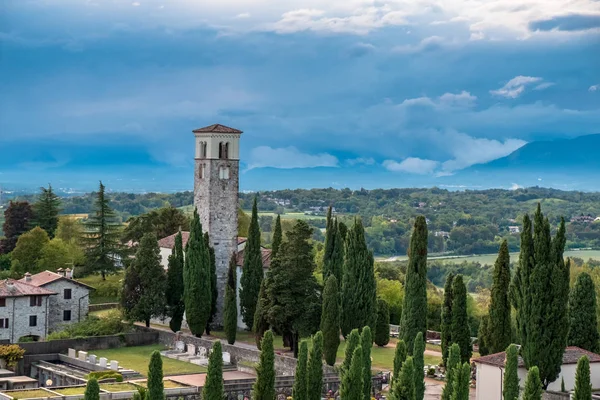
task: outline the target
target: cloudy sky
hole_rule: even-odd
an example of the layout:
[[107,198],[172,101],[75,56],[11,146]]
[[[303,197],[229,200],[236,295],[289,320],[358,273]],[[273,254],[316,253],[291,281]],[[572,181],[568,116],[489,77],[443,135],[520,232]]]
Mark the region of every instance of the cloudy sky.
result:
[[531,141],[600,133],[600,1],[594,0],[193,0],[8,0],[0,3],[0,183],[36,177],[43,183],[60,172],[62,178],[81,175],[96,181],[104,177],[191,183],[193,129],[216,122],[242,129],[242,188],[246,177],[262,170],[286,169],[290,179],[310,175],[309,167],[335,171],[368,171],[371,183],[400,182],[406,177],[451,175],[473,164],[500,158]]

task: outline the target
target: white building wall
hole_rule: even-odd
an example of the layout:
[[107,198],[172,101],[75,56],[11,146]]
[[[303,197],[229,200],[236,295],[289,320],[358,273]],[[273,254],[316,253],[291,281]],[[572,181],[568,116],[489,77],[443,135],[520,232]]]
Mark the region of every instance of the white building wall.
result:
[[[16,343],[18,339],[24,336],[38,336],[44,339],[47,333],[47,319],[49,304],[48,295],[42,296],[42,302],[41,306],[30,306],[30,297],[28,296],[6,298],[5,307],[0,307],[0,318],[4,319],[8,318],[9,322],[9,328],[0,329],[0,340],[7,341],[11,343]],[[33,315],[37,316],[36,327],[29,326],[29,317]]]
[[166,271],[168,268],[168,258],[172,253],[172,249],[168,248],[160,247],[161,264]]

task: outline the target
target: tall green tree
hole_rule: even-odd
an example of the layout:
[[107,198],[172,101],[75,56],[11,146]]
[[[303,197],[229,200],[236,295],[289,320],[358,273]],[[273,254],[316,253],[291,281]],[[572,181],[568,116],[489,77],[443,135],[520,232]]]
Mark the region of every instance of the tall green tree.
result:
[[168,316],[171,318],[169,324],[170,328],[173,332],[177,332],[181,330],[182,321],[185,309],[184,296],[184,281],[183,277],[184,265],[184,256],[181,231],[175,238],[175,245],[168,259],[167,281],[165,294]]
[[210,244],[210,238],[208,232],[204,232],[204,240],[206,248],[208,249],[209,255],[210,289],[211,287],[211,301],[210,316],[206,326],[206,334],[210,336],[210,327],[212,323],[217,311],[218,289],[217,284],[216,261],[215,253],[214,249]]
[[224,328],[227,340],[229,344],[233,345],[236,341],[237,327],[237,309],[236,290],[237,274],[236,270],[237,266],[235,254],[233,254],[230,260],[227,277],[227,285],[225,289],[224,311],[224,315],[223,319],[224,323]]
[[363,370],[364,366],[363,357],[363,352],[360,345],[355,348],[351,358],[350,356],[351,362],[349,367],[345,374],[343,375],[340,390],[341,400],[363,400],[363,381],[364,377]]
[[257,200],[255,196],[253,205],[250,225],[246,244],[244,250],[244,259],[243,272],[241,278],[240,300],[242,317],[244,322],[250,330],[252,330],[256,308],[259,296],[260,287],[263,279],[263,273],[262,254],[260,242],[261,240],[261,234],[258,219]]
[[190,227],[190,218],[185,215],[183,211],[170,205],[168,205],[143,214],[132,217],[127,220],[127,225],[123,231],[122,240],[124,242],[138,243],[141,239],[143,235],[150,232],[154,232],[159,239],[175,234],[180,231],[189,231]]
[[321,398],[323,375],[322,359],[323,357],[323,335],[319,330],[313,337],[312,342],[312,346],[310,350],[307,369],[307,396],[309,400],[320,400]]
[[511,322],[511,307],[508,295],[511,280],[510,273],[510,260],[508,243],[505,239],[501,245],[497,259],[495,263],[491,293],[491,298],[489,308],[489,316],[488,333],[486,339],[486,344],[490,353],[497,353],[505,350],[511,342],[512,331]]
[[258,349],[260,350],[260,343],[264,334],[269,328],[269,324],[267,318],[268,305],[267,300],[266,294],[267,276],[262,282],[259,293],[259,297],[256,308],[255,313],[253,324],[253,329],[255,337],[256,344]]
[[447,277],[444,288],[444,296],[441,314],[441,341],[443,364],[447,365],[448,352],[452,342],[451,334],[452,320],[452,306],[453,302],[452,287],[454,278],[454,274],[450,273]]
[[276,218],[273,230],[273,237],[271,247],[272,251],[271,256],[274,259],[277,255],[282,242],[283,238],[281,223],[281,218],[279,214],[278,214]]
[[342,242],[345,242],[347,238],[348,228],[343,222],[339,221],[338,224],[338,232],[339,232],[342,239]]
[[407,357],[407,350],[405,342],[402,340],[398,340],[396,344],[393,365],[392,388],[399,377],[402,369],[402,366],[405,361]]
[[47,270],[51,271],[55,271],[59,268],[69,268],[74,269],[75,266],[81,266],[85,264],[85,255],[82,248],[76,244],[71,244],[64,241],[57,237],[56,237],[45,244],[44,245],[34,268],[30,268],[29,272],[33,273],[37,271],[43,271]]
[[96,378],[92,378],[87,381],[85,392],[84,395],[84,400],[99,400],[100,398],[100,390],[98,382]]
[[55,237],[55,232],[58,225],[61,200],[54,192],[50,183],[47,188],[41,186],[40,191],[37,201],[33,205],[35,224],[46,231],[51,239]]
[[461,363],[469,363],[472,355],[472,346],[467,311],[467,297],[466,288],[464,284],[462,275],[457,275],[453,281],[453,301],[452,312],[453,314],[451,332],[452,341],[460,346],[461,354]]
[[130,299],[125,300],[124,308],[125,314],[131,321],[144,321],[147,327],[149,327],[151,318],[161,316],[165,308],[165,296],[166,282],[164,270],[160,262],[161,258],[157,239],[154,233],[148,233],[142,238],[134,259],[126,272],[135,275],[138,279],[127,277],[124,280],[124,285],[134,283],[135,287],[128,287],[124,288],[124,294],[135,293],[137,298],[134,304],[130,304]]
[[335,275],[331,275],[326,279],[323,295],[323,299],[320,328],[323,334],[323,350],[326,363],[331,366],[335,364],[337,352],[340,344],[340,321],[338,285]]
[[543,391],[538,367],[534,366],[529,369],[527,376],[523,395],[522,400],[541,400]]
[[223,368],[222,349],[221,343],[218,339],[213,345],[211,354],[209,358],[208,369],[205,382],[202,393],[202,400],[224,400]]
[[402,369],[398,378],[394,383],[392,395],[394,400],[415,400],[415,389],[414,385],[415,381],[414,378],[415,368],[413,358],[408,356],[402,366]]
[[506,350],[505,372],[503,379],[503,400],[518,400],[519,396],[518,360],[518,350],[515,344],[510,344]]
[[418,332],[422,332],[425,336],[427,325],[427,314],[423,311],[427,309],[427,257],[428,235],[426,220],[424,216],[417,216],[410,241],[410,245],[408,254],[409,258],[406,272],[405,285],[405,293],[400,326],[400,337],[406,342],[409,353],[412,355],[413,347],[413,343]]
[[307,392],[308,386],[307,387],[308,351],[308,344],[306,340],[300,341],[299,350],[299,355],[294,376],[294,382],[292,395],[293,399],[298,400],[308,400],[308,396]]
[[489,323],[490,325],[490,319],[489,315],[485,315],[481,317],[480,324],[478,330],[478,346],[480,355],[483,356],[490,354],[489,346],[490,336]]
[[346,338],[346,342],[345,357],[342,363],[341,369],[342,375],[348,372],[350,369],[355,349],[360,345],[360,335],[358,329],[353,329],[350,333]]
[[570,293],[569,300],[569,324],[568,345],[572,346],[576,346],[595,353],[600,353],[600,335],[597,326],[597,321],[596,306],[597,308],[595,286],[590,275],[584,272],[578,276],[575,285]]
[[364,365],[363,370],[364,377],[363,380],[363,396],[365,400],[371,400],[372,379],[371,356],[372,343],[373,343],[372,339],[371,330],[369,326],[365,326],[361,332],[360,345],[362,349],[363,353],[363,361]]
[[453,376],[453,393],[450,400],[469,400],[470,383],[471,371],[470,364],[467,362],[456,366]]
[[152,353],[149,365],[148,374],[146,400],[164,400],[163,364],[161,356],[159,351],[157,349]]
[[0,239],[0,254],[7,254],[13,251],[20,235],[30,230],[34,218],[32,206],[27,202],[19,202],[11,201],[4,212],[4,221],[2,229],[5,237],[6,238]]
[[212,298],[212,293],[210,285],[210,254],[203,239],[202,228],[197,210],[194,211],[190,234],[187,244],[187,249],[184,267],[184,298],[186,314],[186,321],[192,333],[200,338],[210,317]]
[[274,359],[273,334],[270,330],[265,333],[262,342],[260,360],[259,364],[256,368],[257,376],[253,389],[252,396],[252,400],[273,400],[275,397],[275,378]]
[[123,256],[123,248],[120,241],[122,232],[121,225],[114,210],[110,206],[110,202],[108,198],[105,194],[105,186],[100,182],[99,187],[94,204],[93,212],[89,215],[87,220],[84,224],[84,236],[82,239],[86,251],[87,263],[86,268],[88,272],[100,272],[104,281],[107,274],[112,273],[119,269],[118,260]]
[[361,220],[357,218],[353,226],[349,231],[346,242],[346,254],[341,297],[342,312],[341,321],[341,330],[344,337],[348,335],[352,329],[357,328],[361,331],[364,326],[370,326],[374,331],[376,319],[376,284],[374,270],[374,261],[372,252],[367,247],[364,229]]
[[27,272],[34,273],[40,272],[37,267],[38,263],[42,256],[43,249],[50,241],[46,232],[38,226],[29,231],[19,236],[16,247],[14,249],[11,254],[11,261],[12,259],[11,269],[14,274],[21,276]]
[[575,386],[574,393],[572,399],[575,400],[592,400],[592,386],[590,380],[590,365],[588,356],[583,356],[578,360],[575,379]]
[[423,400],[424,396],[425,389],[424,374],[424,363],[425,341],[424,337],[422,332],[418,332],[414,341],[413,358],[415,369],[414,373],[415,385],[415,400]]
[[446,385],[445,385],[442,393],[441,400],[451,400],[454,393],[454,388],[455,380],[454,375],[456,374],[457,368],[460,368],[460,359],[461,357],[459,344],[453,343],[450,347],[448,353],[448,357],[446,365]]
[[390,318],[389,309],[388,305],[386,301],[382,299],[378,299],[377,318],[375,334],[375,343],[381,347],[385,346],[389,343],[390,337]]
[[331,275],[335,275],[337,280],[340,285],[343,279],[342,273],[344,261],[345,243],[340,232],[339,232],[337,219],[332,217],[332,207],[330,206],[328,210],[326,226],[326,230],[323,260],[323,277],[325,280]]

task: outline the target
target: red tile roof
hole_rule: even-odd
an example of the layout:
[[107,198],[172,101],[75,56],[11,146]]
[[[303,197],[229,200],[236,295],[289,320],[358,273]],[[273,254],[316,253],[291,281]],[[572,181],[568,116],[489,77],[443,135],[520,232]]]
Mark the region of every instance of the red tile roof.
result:
[[[262,258],[263,268],[268,268],[270,267],[271,259],[271,254],[272,250],[270,249],[263,248],[261,249],[262,253]],[[243,266],[244,262],[244,250],[242,250],[237,253],[237,265],[239,266]]]
[[0,298],[13,297],[31,296],[38,295],[55,295],[56,293],[47,289],[40,287],[35,286],[24,282],[11,279],[8,279],[0,281]]
[[229,127],[219,124],[214,124],[209,126],[208,126],[194,130],[193,133],[234,133],[239,134],[243,133],[242,131],[234,128]]
[[[563,357],[563,365],[570,364],[577,364],[578,360],[584,355],[588,357],[591,363],[595,363],[600,362],[600,355],[588,351],[574,346],[566,347]],[[505,352],[501,352],[474,359],[473,362],[478,363],[501,367],[504,366],[506,356]],[[524,367],[524,360],[519,356],[519,367]]]
[[90,286],[78,281],[73,279],[67,278],[57,273],[46,270],[37,274],[31,276],[29,281],[26,277],[19,280],[21,282],[27,283],[39,287],[41,287],[58,280],[64,279],[79,285],[86,287],[90,289],[95,289]]
[[[175,245],[175,238],[177,235],[177,233],[174,234],[159,240],[159,247],[173,249]],[[189,239],[190,232],[182,231],[182,242],[184,249]],[[237,244],[239,245],[247,241],[247,238],[241,237],[237,237]]]

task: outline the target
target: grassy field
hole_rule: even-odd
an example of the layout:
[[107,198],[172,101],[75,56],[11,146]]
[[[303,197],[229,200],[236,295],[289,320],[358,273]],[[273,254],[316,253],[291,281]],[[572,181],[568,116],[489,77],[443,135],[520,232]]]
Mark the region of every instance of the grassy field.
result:
[[[166,348],[161,345],[152,345],[148,346],[125,347],[121,348],[104,350],[94,350],[93,353],[100,357],[105,357],[110,360],[115,360],[119,362],[120,366],[134,370],[146,376],[149,362],[152,352],[156,350],[160,351]],[[190,363],[163,357],[163,372],[165,376],[192,373],[201,373],[206,372],[206,368]]]
[[95,274],[80,278],[78,280],[96,289],[90,293],[90,300],[91,304],[97,304],[118,302],[118,294],[121,288],[124,275],[124,271],[119,271],[118,273],[106,276],[106,280],[102,280],[101,275]]
[[85,393],[86,387],[84,386],[80,386],[76,387],[72,387],[59,389],[52,389],[53,391],[61,394],[66,396],[71,395],[81,395]]
[[35,398],[45,398],[53,396],[50,392],[42,389],[31,389],[29,390],[24,390],[8,391],[2,392],[16,399]]
[[[476,262],[483,264],[493,265],[497,257],[497,254],[487,254],[483,255],[463,256],[449,256],[429,257],[428,260],[442,260],[449,263],[462,263],[463,261]],[[565,257],[575,257],[580,258],[586,261],[589,259],[600,260],[600,250],[571,250],[563,252]],[[515,261],[518,260],[519,252],[510,254],[511,261]],[[399,261],[406,260],[407,256],[392,257]],[[377,261],[383,261],[388,259],[381,258]]]
[[[294,219],[298,220],[311,219],[326,219],[326,216],[306,215],[301,212],[291,212],[289,213],[281,214],[281,219]],[[276,219],[277,214],[272,212],[258,212],[259,216],[271,216]],[[251,210],[244,210],[245,214],[251,215]]]
[[138,389],[136,386],[130,383],[122,382],[124,383],[100,383],[99,385],[101,390],[102,389],[111,392],[133,391],[137,391]]

